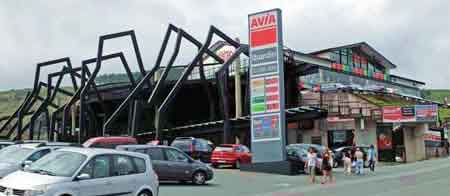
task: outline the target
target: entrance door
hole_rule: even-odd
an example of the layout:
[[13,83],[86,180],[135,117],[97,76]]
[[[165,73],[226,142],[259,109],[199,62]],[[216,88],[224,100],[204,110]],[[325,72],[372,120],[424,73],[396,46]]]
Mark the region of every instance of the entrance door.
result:
[[405,162],[406,160],[406,154],[404,142],[404,132],[403,128],[402,128],[392,132],[392,142],[393,148],[394,160],[397,162]]

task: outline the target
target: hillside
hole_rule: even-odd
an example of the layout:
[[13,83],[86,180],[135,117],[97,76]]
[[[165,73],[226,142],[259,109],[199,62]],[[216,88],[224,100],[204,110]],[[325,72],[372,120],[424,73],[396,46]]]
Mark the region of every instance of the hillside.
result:
[[424,93],[425,98],[428,99],[439,102],[443,102],[445,97],[448,97],[446,98],[450,99],[450,90],[446,89],[427,89],[429,90],[424,90],[423,95]]

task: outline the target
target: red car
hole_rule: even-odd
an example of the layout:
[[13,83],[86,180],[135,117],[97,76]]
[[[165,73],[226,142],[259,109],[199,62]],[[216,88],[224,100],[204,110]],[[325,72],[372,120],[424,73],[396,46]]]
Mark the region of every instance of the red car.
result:
[[84,147],[93,148],[105,148],[114,149],[119,145],[127,145],[138,144],[137,140],[135,138],[131,137],[96,137],[88,140],[84,143],[83,144]]
[[221,165],[231,165],[236,168],[240,168],[241,163],[242,164],[250,164],[252,159],[252,156],[249,149],[246,146],[238,144],[222,144],[215,148],[215,149],[212,154],[211,161],[212,166],[216,168],[220,166]]

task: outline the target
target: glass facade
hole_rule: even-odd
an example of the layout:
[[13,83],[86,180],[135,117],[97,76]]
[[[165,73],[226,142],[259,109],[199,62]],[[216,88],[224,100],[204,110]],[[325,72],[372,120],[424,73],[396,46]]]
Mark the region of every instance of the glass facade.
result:
[[358,76],[335,71],[326,69],[319,69],[316,73],[305,75],[300,77],[300,81],[303,83],[305,88],[312,88],[319,85],[330,84],[335,84],[337,83],[345,86],[349,86],[353,88],[357,87],[362,89],[369,90],[376,88],[382,87],[391,89],[394,93],[406,96],[421,97],[420,88],[407,87],[402,85],[398,85],[391,83],[383,81],[370,79]]

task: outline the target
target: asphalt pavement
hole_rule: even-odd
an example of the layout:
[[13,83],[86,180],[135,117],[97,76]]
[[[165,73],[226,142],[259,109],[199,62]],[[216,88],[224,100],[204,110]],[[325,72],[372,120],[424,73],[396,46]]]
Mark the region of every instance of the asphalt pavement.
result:
[[334,171],[336,182],[331,184],[309,184],[307,176],[303,175],[295,176],[287,176],[247,172],[242,172],[238,170],[228,169],[219,169],[215,170],[215,179],[205,186],[184,185],[176,183],[162,183],[160,187],[160,196],[175,196],[179,195],[186,196],[311,196],[328,196],[332,195],[353,196],[413,196],[418,195],[435,196],[447,196],[450,192],[450,159],[446,158],[445,159],[431,160],[408,164],[378,167],[375,173],[370,173],[363,176],[345,176],[341,168]]

